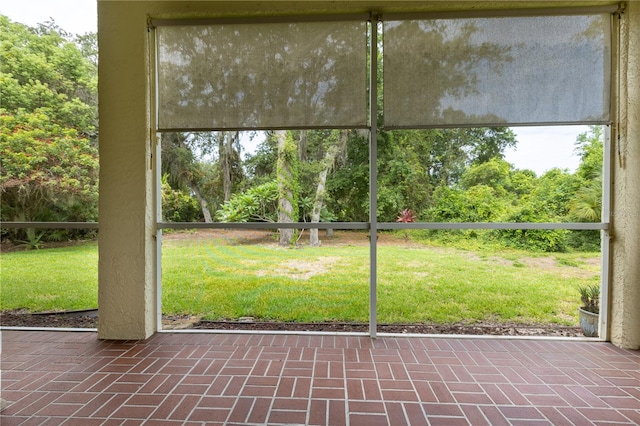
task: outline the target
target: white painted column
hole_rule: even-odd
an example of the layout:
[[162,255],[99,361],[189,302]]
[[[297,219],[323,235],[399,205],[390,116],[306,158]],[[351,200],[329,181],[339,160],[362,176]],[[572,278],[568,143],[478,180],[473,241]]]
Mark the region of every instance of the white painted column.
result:
[[154,333],[156,320],[155,283],[156,246],[154,240],[154,214],[153,181],[154,171],[151,166],[150,115],[148,88],[149,88],[146,16],[143,2],[124,2],[98,1],[98,8],[100,61],[99,66],[99,152],[100,156],[99,247],[99,312],[98,335],[100,339],[144,339]]

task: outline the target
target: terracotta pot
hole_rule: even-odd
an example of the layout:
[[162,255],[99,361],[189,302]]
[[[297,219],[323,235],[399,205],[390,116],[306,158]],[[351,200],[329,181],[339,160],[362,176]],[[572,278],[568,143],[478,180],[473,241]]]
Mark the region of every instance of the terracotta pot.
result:
[[599,314],[590,312],[583,309],[579,307],[579,317],[580,325],[582,329],[583,333],[586,337],[598,337],[599,319]]

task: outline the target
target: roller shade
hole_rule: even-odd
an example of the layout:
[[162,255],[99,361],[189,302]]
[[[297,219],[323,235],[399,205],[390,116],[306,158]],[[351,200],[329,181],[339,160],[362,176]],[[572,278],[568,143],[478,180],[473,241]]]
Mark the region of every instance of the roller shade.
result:
[[610,13],[586,15],[445,19],[393,20],[384,21],[384,128],[407,128],[545,124],[600,124],[609,122],[610,100],[611,56]]
[[160,130],[288,129],[334,127],[363,127],[367,125],[367,22],[338,21],[333,22],[255,23],[159,26],[156,30],[158,126]]

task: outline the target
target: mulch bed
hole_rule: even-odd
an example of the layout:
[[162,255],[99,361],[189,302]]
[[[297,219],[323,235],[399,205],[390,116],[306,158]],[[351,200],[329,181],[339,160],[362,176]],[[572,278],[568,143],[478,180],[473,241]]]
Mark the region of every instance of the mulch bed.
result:
[[[499,324],[377,324],[377,333],[414,334],[434,334],[471,335],[533,336],[579,337],[583,334],[579,327],[565,327],[546,325]],[[338,322],[304,323],[260,322],[212,321],[199,321],[193,325],[193,329],[242,330],[271,331],[305,331],[312,332],[316,331],[333,332],[359,332],[368,333],[369,325],[365,323],[344,323]]]
[[[582,337],[582,330],[578,327],[568,327],[540,324],[492,323],[468,324],[459,323],[455,324],[378,324],[377,333],[416,334],[429,334],[519,336]],[[174,317],[166,316],[163,321],[163,328],[168,329],[227,330],[310,332],[355,332],[368,333],[369,325],[365,323],[331,322],[311,323],[232,321],[206,321],[191,317]],[[0,325],[6,327],[65,328],[97,328],[97,312],[49,313],[32,314],[24,311],[5,311],[0,313]]]
[[7,327],[62,328],[97,328],[98,319],[96,314],[68,313],[40,313],[34,314],[21,310],[15,310],[13,311],[4,311],[0,312],[0,326]]

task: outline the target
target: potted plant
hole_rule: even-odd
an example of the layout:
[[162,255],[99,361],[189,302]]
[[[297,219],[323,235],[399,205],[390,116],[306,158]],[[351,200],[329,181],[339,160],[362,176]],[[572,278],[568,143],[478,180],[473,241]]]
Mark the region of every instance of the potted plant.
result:
[[580,286],[579,290],[581,301],[581,306],[579,309],[579,321],[584,335],[588,337],[598,337],[599,315],[600,289],[599,285]]

